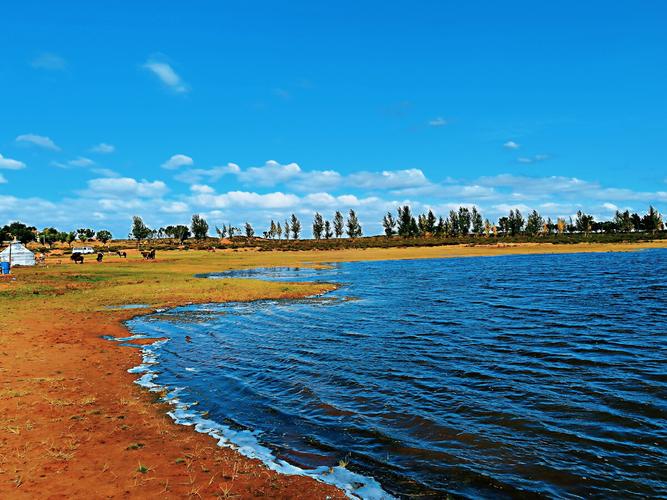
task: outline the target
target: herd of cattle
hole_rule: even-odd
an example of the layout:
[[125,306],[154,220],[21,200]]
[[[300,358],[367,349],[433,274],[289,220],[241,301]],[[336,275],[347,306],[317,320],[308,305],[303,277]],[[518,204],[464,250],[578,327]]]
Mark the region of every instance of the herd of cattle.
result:
[[[73,253],[70,258],[75,264],[84,264],[84,255],[80,253]],[[148,251],[141,251],[142,257],[147,260],[154,260],[156,255],[155,249]],[[102,262],[105,255],[101,252],[98,252],[96,259],[97,262]],[[127,253],[124,251],[118,251],[114,253],[116,253],[118,257],[127,258]]]

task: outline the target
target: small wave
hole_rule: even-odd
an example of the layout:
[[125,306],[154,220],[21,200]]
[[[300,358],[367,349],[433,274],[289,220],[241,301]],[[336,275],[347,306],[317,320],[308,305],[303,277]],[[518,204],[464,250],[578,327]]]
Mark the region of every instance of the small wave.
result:
[[258,433],[247,429],[236,429],[205,417],[206,412],[192,410],[196,403],[186,403],[177,397],[182,388],[171,388],[155,383],[157,374],[154,368],[159,358],[156,351],[169,340],[162,340],[142,348],[142,363],[128,370],[129,373],[142,375],[134,382],[152,392],[160,392],[169,391],[162,399],[175,408],[167,413],[177,424],[191,426],[198,432],[210,435],[218,441],[218,445],[233,448],[245,457],[261,460],[268,468],[282,474],[308,476],[321,482],[335,486],[342,490],[351,498],[374,500],[387,500],[395,498],[385,491],[374,478],[359,474],[339,465],[333,467],[323,466],[313,469],[305,469],[291,464],[277,457],[271,449],[261,444]]

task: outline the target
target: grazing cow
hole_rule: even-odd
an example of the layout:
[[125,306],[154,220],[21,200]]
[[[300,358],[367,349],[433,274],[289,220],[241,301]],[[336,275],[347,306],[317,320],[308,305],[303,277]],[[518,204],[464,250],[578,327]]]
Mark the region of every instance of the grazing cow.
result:
[[155,249],[152,249],[152,250],[145,252],[143,251],[141,252],[144,259],[149,260],[154,260],[155,258],[156,253]]
[[103,258],[103,254],[100,252],[99,252],[96,259],[98,263],[102,262]]
[[73,253],[70,258],[76,264],[83,264],[84,262],[84,257],[82,254],[78,253]]
[[124,251],[116,251],[117,255],[122,258],[127,258],[127,253]]

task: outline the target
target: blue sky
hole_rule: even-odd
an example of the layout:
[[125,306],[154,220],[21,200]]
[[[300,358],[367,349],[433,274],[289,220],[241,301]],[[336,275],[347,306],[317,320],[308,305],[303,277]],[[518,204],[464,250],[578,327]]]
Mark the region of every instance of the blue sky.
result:
[[457,2],[445,0],[409,2],[58,2],[13,2],[3,8],[0,56],[0,224],[18,219],[39,226],[108,228],[121,237],[128,231],[132,214],[141,215],[152,226],[187,222],[193,212],[204,214],[211,224],[253,222],[261,232],[271,218],[280,220],[293,211],[308,221],[316,209],[329,216],[337,209],[356,208],[367,233],[379,232],[382,213],[402,203],[443,213],[460,204],[477,206],[492,220],[513,207],[566,218],[581,208],[605,219],[618,207],[644,211],[650,203],[667,210],[667,6],[660,1],[610,2]]

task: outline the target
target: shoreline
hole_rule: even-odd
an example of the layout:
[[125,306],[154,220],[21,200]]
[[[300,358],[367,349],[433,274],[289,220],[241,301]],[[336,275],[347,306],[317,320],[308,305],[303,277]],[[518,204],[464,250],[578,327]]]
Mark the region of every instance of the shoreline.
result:
[[[151,393],[159,394],[160,400],[172,408],[167,413],[175,424],[193,428],[197,432],[210,437],[217,441],[217,446],[230,448],[246,458],[259,460],[269,469],[284,475],[296,475],[311,478],[321,483],[339,488],[352,498],[366,498],[379,500],[391,497],[372,476],[365,476],[338,466],[322,466],[315,469],[306,469],[290,463],[276,456],[274,449],[260,442],[254,429],[233,429],[222,422],[208,418],[208,411],[199,409],[199,402],[185,402],[180,397],[182,389],[187,391],[187,387],[172,387],[155,382],[160,371],[159,350],[172,339],[168,336],[151,337],[144,333],[137,332],[126,326],[131,335],[125,338],[109,338],[108,340],[137,348],[142,354],[142,363],[129,369],[128,372],[140,376],[133,382]],[[282,301],[298,300],[321,297],[337,289],[337,287],[324,292],[297,298],[276,299]],[[165,310],[159,310],[136,316],[131,319],[138,319],[184,307],[178,306]],[[267,299],[258,299],[252,302],[260,302]]]
[[[132,334],[122,323],[147,311],[140,309],[104,309],[130,304],[148,304],[150,310],[194,303],[302,297],[327,290],[323,284],[264,282],[241,279],[209,280],[194,278],[194,274],[260,266],[319,265],[324,262],[503,255],[627,251],[667,247],[667,241],[636,244],[556,245],[499,247],[443,247],[296,252],[161,252],[156,262],[145,262],[132,250],[127,261],[110,258],[103,264],[57,264],[55,259],[47,259],[47,267],[17,269],[13,279],[0,281],[0,295],[6,327],[0,336],[0,427],[2,431],[0,461],[0,491],[5,498],[58,495],[86,498],[94,490],[101,496],[138,496],[229,495],[298,498],[307,490],[309,498],[344,498],[342,491],[304,476],[287,476],[270,471],[256,460],[247,459],[231,449],[219,447],[209,437],[172,422],[166,415],[169,406],[150,399],[152,394],[133,383],[134,376],[126,370],[139,364],[139,350],[113,346],[100,336],[126,337]],[[65,492],[62,484],[70,484]]]

